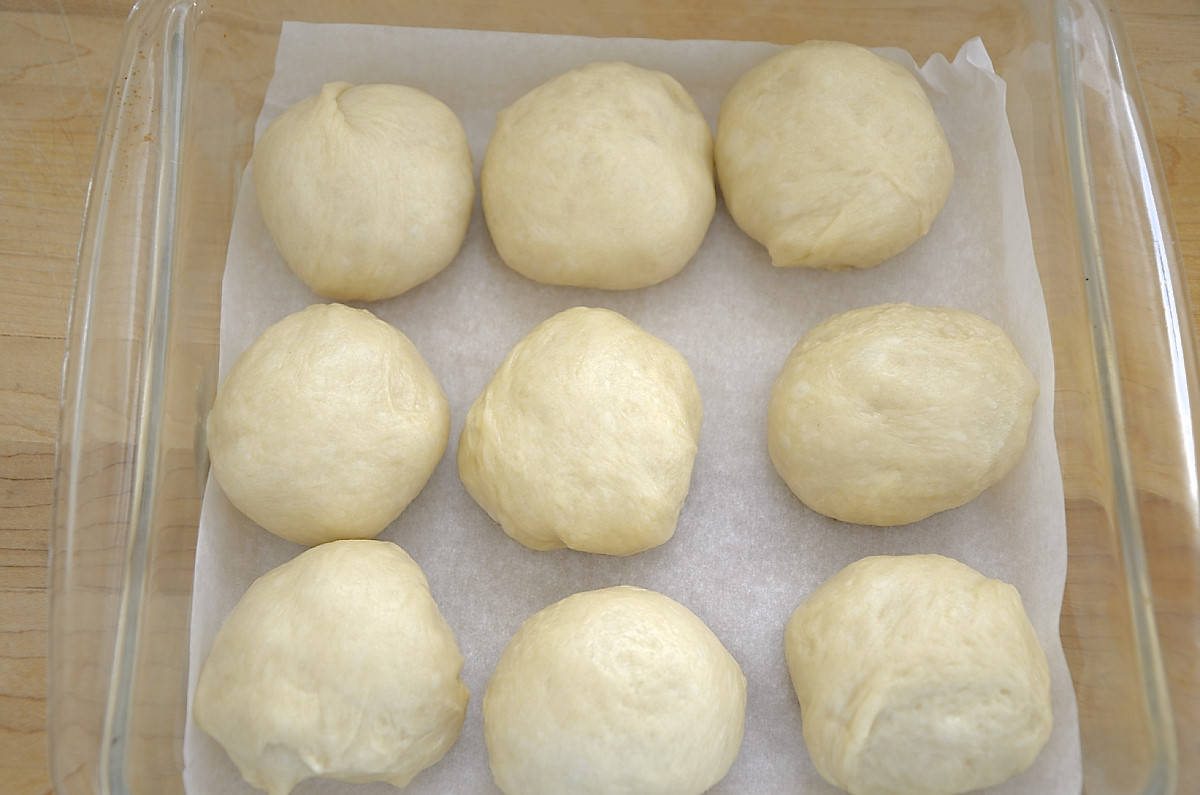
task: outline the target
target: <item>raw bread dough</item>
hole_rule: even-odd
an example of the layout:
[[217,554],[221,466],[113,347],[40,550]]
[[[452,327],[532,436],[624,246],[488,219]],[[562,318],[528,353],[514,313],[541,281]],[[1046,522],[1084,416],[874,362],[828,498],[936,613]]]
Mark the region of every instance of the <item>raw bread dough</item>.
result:
[[456,115],[439,100],[414,88],[384,84],[353,85],[339,82],[325,84],[320,93],[297,103],[273,121],[257,142],[253,159],[254,184],[265,224],[289,267],[318,295],[339,300],[374,300],[396,296],[436,275],[453,260],[466,234],[474,197],[473,167],[465,133]]
[[793,613],[784,636],[787,662],[802,712],[804,738],[813,763],[825,779],[855,795],[949,795],[996,785],[1029,767],[1051,734],[1052,722],[1048,662],[1013,586],[987,577],[961,563],[938,555],[872,556],[851,564],[819,587]]
[[274,795],[286,795],[301,780],[316,777],[353,781],[387,781],[402,788],[419,772],[437,762],[456,741],[463,723],[469,693],[459,676],[464,661],[453,635],[434,602],[421,569],[403,549],[389,542],[356,540],[335,542],[312,548],[254,581],[219,630],[200,674],[193,707],[197,723],[226,749],[247,782]]
[[481,176],[483,207],[491,236],[502,259],[517,272],[543,283],[619,290],[639,288],[660,282],[678,273],[698,250],[715,210],[711,131],[691,96],[669,75],[620,63],[593,63],[543,84],[500,113],[484,159]]
[[968,502],[1006,475],[1022,456],[1039,387],[1005,332],[980,316],[965,311],[898,304],[882,304],[838,314],[809,331],[792,350],[773,388],[768,411],[768,445],[772,463],[794,493],[813,510],[842,521],[873,525],[903,525]]
[[946,137],[919,82],[903,67],[857,46],[843,42],[809,41],[781,52],[741,76],[722,103],[716,141],[716,164],[724,200],[739,228],[767,247],[774,266],[839,267],[872,267],[897,254],[925,235],[947,198],[953,179],[953,163]]
[[699,392],[688,364],[676,349],[610,310],[578,307],[557,314],[540,324],[515,346],[467,414],[458,449],[459,474],[469,493],[512,538],[535,550],[564,548],[615,555],[630,555],[662,544],[672,536],[687,492],[701,427],[702,409]]
[[544,609],[524,622],[509,642],[487,686],[483,704],[484,733],[494,780],[506,795],[608,795],[612,793],[691,795],[707,790],[723,777],[739,753],[744,727],[746,681],[736,661],[703,622],[682,605],[661,594],[627,585],[576,594]]
[[311,545],[336,539],[373,537],[394,520],[421,490],[444,453],[449,433],[449,407],[438,382],[406,335],[366,311],[332,304],[311,306],[269,327],[235,362],[219,388],[206,427],[213,474],[232,505],[269,531],[297,543]]

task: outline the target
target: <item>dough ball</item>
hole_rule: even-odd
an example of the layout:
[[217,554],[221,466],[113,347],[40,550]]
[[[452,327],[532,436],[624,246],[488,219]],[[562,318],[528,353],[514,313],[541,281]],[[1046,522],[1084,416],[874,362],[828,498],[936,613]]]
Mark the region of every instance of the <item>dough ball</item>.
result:
[[432,372],[406,336],[367,311],[331,304],[310,306],[269,327],[234,363],[217,392],[206,428],[213,475],[234,507],[271,532],[296,543],[311,545],[341,538],[372,538],[398,516],[423,487],[444,453],[449,431],[449,406]]
[[953,178],[953,162],[945,135],[920,84],[906,69],[861,47],[841,42],[810,41],[783,51],[743,75],[725,97],[720,113],[716,143],[716,161],[723,197],[735,222],[750,236],[767,247],[774,265],[834,268],[875,266],[906,248],[926,234],[948,196]]
[[622,586],[574,594],[527,619],[509,642],[487,686],[483,707],[485,739],[495,784],[508,795],[608,795],[612,793],[691,795],[708,790],[724,776],[738,754],[743,732],[747,682],[735,660],[703,622],[682,605],[656,592]]
[[474,197],[473,167],[465,133],[455,114],[439,100],[417,89],[396,85],[359,85],[338,82],[326,84],[319,94],[297,103],[272,122],[256,144],[253,161],[254,182],[263,219],[285,262],[317,295],[340,300],[376,300],[398,295],[436,275],[453,260],[466,234]]
[[481,186],[485,219],[499,254],[510,267],[530,279],[550,284],[622,290],[649,286],[679,273],[700,247],[715,209],[711,132],[691,96],[669,75],[620,63],[594,63],[562,75],[538,87],[500,113],[482,165]]
[[451,631],[434,602],[421,569],[404,550],[388,542],[355,540],[335,542],[312,548],[253,582],[219,630],[200,675],[193,705],[197,724],[224,747],[248,783],[276,795],[286,795],[298,782],[314,777],[353,781],[385,781],[402,788],[419,772],[437,762],[456,741],[463,722],[469,694],[459,675],[464,661]]
[[1052,726],[1049,673],[1046,658],[1014,587],[988,578],[961,563],[938,555],[871,556],[851,564],[818,588],[794,612],[786,629],[785,646],[788,666],[802,712],[804,738],[813,763],[825,779],[855,795],[949,795],[994,786],[1029,767],[1049,737]]
[[1038,386],[1005,332],[980,316],[965,311],[898,304],[882,304],[838,314],[809,331],[792,350],[774,386],[768,410],[768,441],[771,460],[790,488],[809,508],[841,521],[880,526],[906,524],[969,502],[1008,473],[1018,461],[1025,446]]
[[577,307],[557,314],[540,324],[515,346],[468,413],[458,448],[458,471],[468,492],[511,537],[534,550],[563,548],[614,555],[630,555],[662,544],[672,536],[689,486],[701,428],[702,407],[698,390],[687,362],[673,347],[610,310]]

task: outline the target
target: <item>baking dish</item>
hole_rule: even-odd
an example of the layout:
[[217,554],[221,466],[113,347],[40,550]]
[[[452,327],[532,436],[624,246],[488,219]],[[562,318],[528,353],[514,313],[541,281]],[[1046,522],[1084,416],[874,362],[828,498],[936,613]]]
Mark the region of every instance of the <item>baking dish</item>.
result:
[[475,3],[261,2],[249,10],[213,3],[160,1],[137,4],[128,22],[101,135],[81,241],[64,381],[53,528],[49,721],[53,778],[58,792],[180,792],[186,691],[188,624],[197,523],[207,470],[201,425],[216,388],[221,279],[238,181],[251,152],[254,124],[271,74],[280,21],[348,22],[600,35],[798,41],[819,37],[906,48],[920,61],[936,51],[951,54],[970,36],[981,36],[1008,88],[1008,113],[1021,163],[1056,360],[1056,430],[1066,498],[1070,559],[1060,628],[1079,703],[1086,792],[1110,793],[1189,791],[1197,785],[1175,738],[1191,743],[1187,713],[1173,714],[1167,680],[1187,685],[1197,588],[1198,504],[1192,403],[1196,392],[1193,340],[1162,184],[1119,21],[1099,0],[1044,2],[796,2],[783,7],[767,2],[530,3],[515,7]]

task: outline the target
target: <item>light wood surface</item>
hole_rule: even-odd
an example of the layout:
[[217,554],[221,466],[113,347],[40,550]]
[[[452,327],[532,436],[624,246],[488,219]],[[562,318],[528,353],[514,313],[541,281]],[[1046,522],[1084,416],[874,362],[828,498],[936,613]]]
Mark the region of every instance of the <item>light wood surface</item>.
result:
[[[0,791],[18,793],[50,791],[46,735],[47,561],[53,464],[64,340],[81,216],[102,111],[128,5],[124,0],[79,0],[72,2],[0,0]],[[1167,181],[1194,308],[1200,305],[1200,4],[1194,0],[1125,0],[1121,4]],[[1195,717],[1200,704],[1176,698],[1175,711]],[[1194,625],[1200,618],[1200,604],[1183,621]],[[1194,678],[1177,689],[1190,693]]]

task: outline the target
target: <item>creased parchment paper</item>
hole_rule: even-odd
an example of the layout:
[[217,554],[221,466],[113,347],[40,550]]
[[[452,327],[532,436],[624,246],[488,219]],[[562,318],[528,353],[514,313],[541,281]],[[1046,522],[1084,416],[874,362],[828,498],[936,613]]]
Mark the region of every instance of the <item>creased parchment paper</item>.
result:
[[[932,552],[948,555],[1018,587],[1051,663],[1056,728],[1033,768],[994,790],[999,793],[1079,793],[1082,784],[1076,705],[1057,632],[1066,564],[1064,503],[1052,425],[1053,371],[1048,324],[1035,265],[1018,161],[1004,112],[1005,89],[979,39],[967,42],[952,63],[936,55],[918,72],[951,143],[957,172],[948,202],[927,237],[877,269],[839,272],[772,268],[764,249],[740,232],[720,205],[701,251],[681,274],[658,286],[624,293],[552,287],[527,280],[504,266],[490,242],[477,200],[466,243],[447,271],[399,298],[368,306],[411,338],[440,380],[452,408],[452,433],[446,454],[422,493],[380,537],[398,543],[420,564],[467,660],[462,674],[472,694],[462,736],[442,761],[418,776],[408,790],[417,793],[494,793],[483,741],[481,707],[486,682],[508,639],[528,615],[576,591],[627,583],[658,590],[688,606],[709,625],[740,663],[749,681],[746,734],[739,758],[714,793],[833,793],[809,762],[783,652],[784,625],[796,604],[838,569],[865,555]],[[836,523],[805,508],[776,475],[766,454],[765,419],[769,390],[787,354],[804,332],[834,313],[889,300],[956,307],[982,314],[1008,331],[1041,386],[1027,452],[1009,477],[973,502],[907,527],[878,529]],[[624,559],[568,551],[534,552],[509,539],[468,496],[458,479],[454,452],[465,413],[511,347],[543,318],[576,304],[613,308],[681,350],[694,371],[704,402],[704,424],[691,487],[674,539],[659,548]],[[477,173],[497,112],[546,79],[592,60],[622,60],[673,74],[692,94],[714,129],[721,98],[739,75],[778,49],[762,43],[585,38],[523,34],[286,23],[257,133],[288,106],[334,80],[401,83],[424,89],[449,105],[465,123]],[[201,516],[193,601],[189,695],[221,622],[253,579],[298,554],[302,548],[272,536],[235,511],[210,478]],[[289,272],[262,225],[248,170],[239,195],[224,277],[220,375],[267,326],[319,299]],[[193,795],[252,792],[219,746],[190,721],[185,742],[185,783]],[[391,787],[309,780],[296,793],[387,793]],[[917,73],[911,57],[897,49],[879,52]]]

